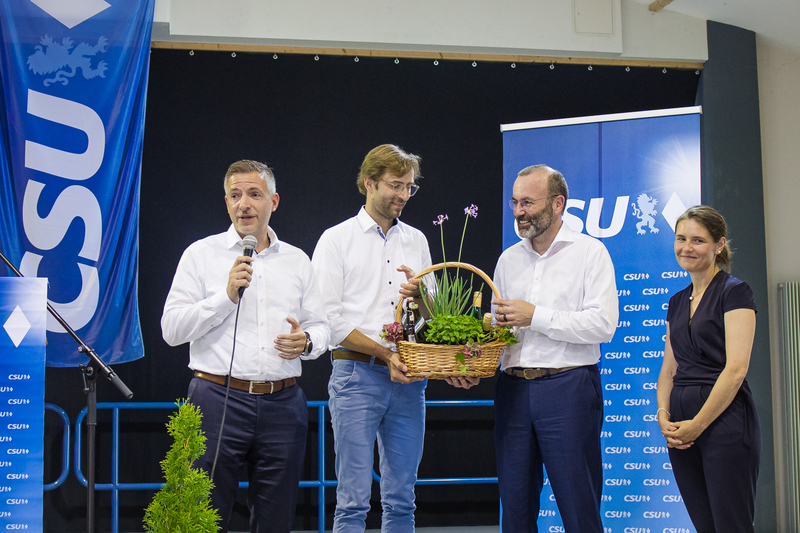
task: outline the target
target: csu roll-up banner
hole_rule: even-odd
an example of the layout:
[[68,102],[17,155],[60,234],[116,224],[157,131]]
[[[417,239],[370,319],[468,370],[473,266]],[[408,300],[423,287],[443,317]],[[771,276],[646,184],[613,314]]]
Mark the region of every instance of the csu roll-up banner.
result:
[[[70,0],[0,0],[0,69],[2,73],[0,123],[0,248],[27,277],[47,277],[49,302],[108,364],[133,360],[144,355],[137,306],[139,183],[154,0]],[[47,365],[72,366],[89,360],[77,352],[74,340],[48,315]]]
[[[606,533],[689,533],[694,531],[673,476],[665,443],[656,420],[656,386],[664,352],[667,305],[670,295],[691,283],[687,273],[679,268],[673,252],[675,219],[688,207],[700,203],[700,166],[699,107],[508,125],[502,126],[504,149],[504,202],[509,202],[517,172],[530,165],[542,163],[562,171],[570,188],[564,221],[574,230],[602,239],[614,262],[621,315],[613,341],[602,346],[601,369],[604,392],[603,458],[604,482],[602,517]],[[553,532],[563,531],[554,496],[546,479],[539,521],[540,531]],[[512,212],[506,208],[503,223],[504,249],[519,241]]]

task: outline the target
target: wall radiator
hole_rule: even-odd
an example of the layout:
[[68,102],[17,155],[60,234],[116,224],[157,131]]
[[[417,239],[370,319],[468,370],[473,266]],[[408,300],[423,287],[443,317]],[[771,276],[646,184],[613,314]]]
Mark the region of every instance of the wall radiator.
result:
[[783,439],[780,443],[784,447],[781,451],[783,471],[777,478],[783,478],[783,516],[778,519],[787,526],[782,531],[791,532],[800,532],[800,283],[780,283],[778,287],[781,343],[780,368],[782,396],[777,410],[783,413],[782,422]]

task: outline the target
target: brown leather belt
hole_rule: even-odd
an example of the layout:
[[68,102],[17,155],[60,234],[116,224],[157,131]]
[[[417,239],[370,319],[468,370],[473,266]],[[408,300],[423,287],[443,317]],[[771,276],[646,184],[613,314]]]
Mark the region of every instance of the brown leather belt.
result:
[[[276,381],[247,381],[230,377],[230,384],[231,388],[257,395],[276,393],[284,389],[296,384],[296,378],[292,377]],[[227,385],[227,377],[195,370],[193,376],[223,386]]]
[[503,371],[512,376],[529,380],[534,380],[540,378],[557,374],[577,368],[581,366],[569,366],[571,367],[553,368],[521,368],[515,367],[511,368],[507,368]]
[[[373,356],[364,353],[343,349],[332,351],[332,359],[337,360],[352,360],[367,363],[372,362]],[[384,366],[388,366],[386,362],[382,359],[377,357],[374,357],[374,364]]]

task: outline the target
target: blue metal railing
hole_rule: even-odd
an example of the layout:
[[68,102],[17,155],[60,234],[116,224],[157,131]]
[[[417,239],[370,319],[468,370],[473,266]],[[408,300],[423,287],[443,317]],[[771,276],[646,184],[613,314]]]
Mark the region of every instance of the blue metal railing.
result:
[[[95,483],[95,491],[112,491],[112,533],[119,533],[119,492],[125,490],[159,490],[164,484],[160,482],[152,483],[124,483],[119,480],[119,426],[121,409],[177,409],[177,404],[168,402],[109,402],[96,404],[98,409],[112,409],[111,483]],[[300,488],[316,488],[318,492],[318,529],[320,533],[325,532],[325,489],[337,486],[337,481],[325,478],[326,463],[325,428],[327,401],[307,401],[308,408],[317,408],[318,443],[317,464],[317,479],[300,481]],[[46,408],[59,413],[64,421],[64,441],[62,473],[56,482],[45,486],[45,490],[52,490],[61,485],[66,478],[69,468],[69,420],[66,414],[61,408],[51,404],[46,404]],[[416,480],[418,485],[492,484],[497,482],[497,477],[462,477],[460,478],[425,478]],[[88,483],[81,470],[81,425],[87,411],[85,407],[79,414],[75,422],[74,473],[79,482],[85,487]],[[493,400],[450,400],[446,401],[425,401],[427,407],[470,407],[493,406]],[[381,481],[378,475],[373,469],[373,480]],[[248,482],[240,482],[240,488],[247,488]]]
[[43,491],[50,491],[60,486],[66,479],[68,475],[70,465],[69,460],[70,434],[70,423],[69,418],[65,411],[57,405],[46,403],[44,409],[50,410],[60,415],[63,423],[62,461],[62,470],[59,476],[55,482],[48,484],[44,484]]

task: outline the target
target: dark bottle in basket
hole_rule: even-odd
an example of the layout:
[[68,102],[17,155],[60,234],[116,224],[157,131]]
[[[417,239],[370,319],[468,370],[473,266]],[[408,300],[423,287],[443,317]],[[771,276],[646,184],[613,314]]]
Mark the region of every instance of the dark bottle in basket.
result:
[[414,331],[417,344],[418,343],[425,343],[425,335],[424,333],[427,328],[427,323],[422,316],[420,311],[419,306],[416,302],[409,302],[409,307],[412,311],[414,318]]
[[416,343],[415,324],[415,314],[412,307],[417,305],[413,302],[413,298],[406,299],[406,307],[403,318],[402,323],[404,338],[407,342]]

